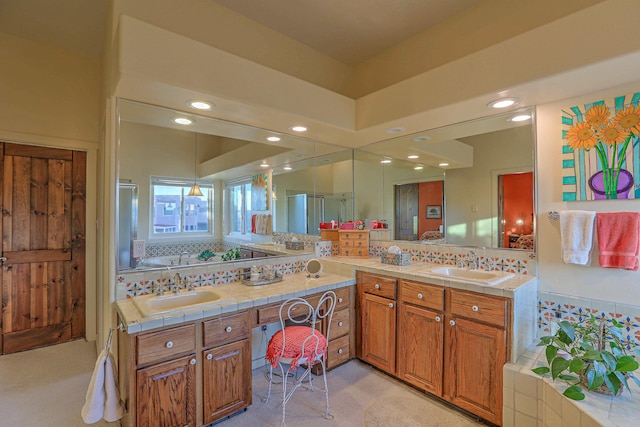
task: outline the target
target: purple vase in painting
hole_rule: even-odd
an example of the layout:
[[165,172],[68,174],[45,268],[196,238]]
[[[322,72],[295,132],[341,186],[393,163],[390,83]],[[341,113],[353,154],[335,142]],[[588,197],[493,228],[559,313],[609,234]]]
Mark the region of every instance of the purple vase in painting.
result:
[[[634,177],[630,172],[624,169],[620,169],[618,177],[617,188],[615,193],[607,194],[606,187],[604,181],[604,175],[603,171],[598,171],[589,178],[588,184],[594,194],[594,200],[619,199],[627,199],[629,191],[633,186],[634,182]],[[611,170],[610,174],[613,178],[615,172]]]

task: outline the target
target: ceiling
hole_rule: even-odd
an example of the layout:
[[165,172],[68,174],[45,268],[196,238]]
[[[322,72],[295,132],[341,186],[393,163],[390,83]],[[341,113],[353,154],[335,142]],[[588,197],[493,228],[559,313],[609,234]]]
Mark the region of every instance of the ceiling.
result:
[[[354,65],[380,53],[396,44],[439,23],[452,16],[474,6],[484,0],[396,0],[392,2],[385,0],[324,0],[320,1],[282,0],[258,1],[254,0],[209,0],[296,40],[343,63]],[[0,0],[0,31],[23,38],[75,52],[85,56],[99,58],[103,47],[110,0]]]

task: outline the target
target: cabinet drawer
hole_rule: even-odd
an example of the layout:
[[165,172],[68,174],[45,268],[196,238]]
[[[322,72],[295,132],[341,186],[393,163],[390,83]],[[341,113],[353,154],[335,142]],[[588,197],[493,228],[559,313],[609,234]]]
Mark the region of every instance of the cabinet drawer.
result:
[[335,311],[331,321],[330,334],[329,340],[343,336],[349,333],[350,329],[350,318],[348,308],[343,310]]
[[375,275],[366,273],[362,273],[362,288],[364,292],[386,298],[396,299],[396,279],[394,278]]
[[327,352],[327,369],[330,369],[345,362],[349,360],[350,355],[349,340],[349,336],[347,335],[340,338],[335,339],[330,341]]
[[360,231],[340,231],[339,233],[340,239],[341,241],[348,240],[364,240],[368,241],[369,237],[369,233],[368,232]]
[[137,365],[144,365],[169,358],[169,357],[195,351],[196,340],[195,339],[195,325],[192,324],[166,330],[138,335],[136,340],[137,356],[136,361]]
[[250,333],[250,325],[251,319],[248,311],[231,314],[203,322],[203,345],[206,347],[217,346],[233,342],[248,337]]
[[345,287],[334,290],[337,298],[335,309],[337,311],[349,307],[350,303],[350,287]]
[[444,310],[444,297],[445,289],[437,286],[401,280],[399,283],[401,290],[401,301],[407,303],[439,311]]
[[[274,322],[279,321],[279,312],[282,302],[270,306],[262,307],[257,309],[257,321],[259,325],[269,324]],[[321,295],[315,294],[305,298],[315,309],[319,301]],[[283,311],[283,315],[286,316],[286,307]],[[299,310],[302,310],[303,306],[300,306]]]
[[505,328],[507,325],[507,310],[508,300],[504,298],[463,291],[451,290],[451,314],[472,319],[491,324]]
[[343,240],[339,242],[340,247],[349,248],[359,248],[368,247],[368,240]]
[[340,249],[340,255],[343,256],[368,257],[368,247],[356,248],[345,247],[341,246]]

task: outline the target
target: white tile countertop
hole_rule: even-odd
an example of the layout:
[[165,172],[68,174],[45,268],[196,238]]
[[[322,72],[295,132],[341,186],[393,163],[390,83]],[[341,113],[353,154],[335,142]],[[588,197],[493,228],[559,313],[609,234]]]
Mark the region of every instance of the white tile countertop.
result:
[[307,278],[306,274],[299,274],[284,276],[281,282],[260,286],[248,286],[241,282],[211,287],[221,297],[216,301],[209,304],[199,304],[188,310],[179,310],[159,316],[143,317],[131,298],[114,302],[125,330],[129,333],[135,333],[173,325],[232,312],[281,301],[294,297],[300,297],[326,291],[354,285],[355,281],[354,275],[343,275],[328,273],[322,273],[319,278]]

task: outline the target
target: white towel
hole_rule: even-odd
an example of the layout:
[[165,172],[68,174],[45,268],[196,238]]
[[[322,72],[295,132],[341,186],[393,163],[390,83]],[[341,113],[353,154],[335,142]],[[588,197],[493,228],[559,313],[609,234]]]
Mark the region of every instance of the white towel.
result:
[[87,424],[92,424],[97,422],[104,418],[107,422],[112,422],[120,419],[123,414],[123,408],[120,399],[117,381],[117,372],[113,358],[109,352],[111,332],[104,350],[102,350],[98,357],[86,395],[85,403],[81,410],[82,419]]
[[562,255],[564,263],[569,264],[590,265],[591,261],[591,252],[593,240],[593,232],[596,213],[592,211],[570,210],[570,211],[560,211],[560,224]]

